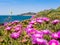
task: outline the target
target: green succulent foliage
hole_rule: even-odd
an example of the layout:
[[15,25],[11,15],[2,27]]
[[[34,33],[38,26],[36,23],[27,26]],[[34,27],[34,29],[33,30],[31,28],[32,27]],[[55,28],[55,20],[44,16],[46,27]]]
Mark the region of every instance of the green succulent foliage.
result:
[[37,17],[44,16],[48,17],[52,19],[60,19],[60,7],[56,8],[58,9],[52,9],[46,10],[39,12],[38,12],[37,16],[34,17]]
[[50,41],[51,39],[52,38],[48,35],[44,35],[44,39],[47,39],[45,40]]
[[59,31],[60,29],[60,24],[57,24],[55,27],[55,32]]

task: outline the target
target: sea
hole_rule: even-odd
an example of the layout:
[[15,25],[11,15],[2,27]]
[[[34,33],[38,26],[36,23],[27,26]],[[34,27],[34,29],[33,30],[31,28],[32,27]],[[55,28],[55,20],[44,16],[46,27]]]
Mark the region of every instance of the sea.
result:
[[28,16],[16,15],[11,15],[13,16],[9,15],[0,15],[0,25],[2,23],[15,21],[16,20],[21,21],[30,19],[32,16]]

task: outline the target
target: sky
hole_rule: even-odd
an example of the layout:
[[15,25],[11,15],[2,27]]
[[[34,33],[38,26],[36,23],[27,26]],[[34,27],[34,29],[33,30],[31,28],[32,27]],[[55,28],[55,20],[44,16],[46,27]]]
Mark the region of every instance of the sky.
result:
[[46,9],[57,8],[60,6],[60,0],[0,0],[0,15],[10,15],[11,10],[13,13],[13,15],[15,15],[28,12],[36,12],[37,13],[38,12]]

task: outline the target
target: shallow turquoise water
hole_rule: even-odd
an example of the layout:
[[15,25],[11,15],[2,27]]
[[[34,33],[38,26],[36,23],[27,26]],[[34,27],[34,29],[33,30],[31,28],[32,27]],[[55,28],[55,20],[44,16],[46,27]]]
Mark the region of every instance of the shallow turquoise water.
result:
[[11,21],[17,20],[21,21],[26,20],[31,18],[31,16],[16,16],[18,15],[14,16],[12,16],[4,15],[6,16],[2,15],[0,17],[0,23],[9,22],[13,22]]

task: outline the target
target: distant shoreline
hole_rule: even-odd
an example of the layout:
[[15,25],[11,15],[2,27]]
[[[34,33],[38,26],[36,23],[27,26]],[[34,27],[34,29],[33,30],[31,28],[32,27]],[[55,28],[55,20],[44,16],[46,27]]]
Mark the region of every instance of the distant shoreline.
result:
[[20,16],[36,16],[34,15],[17,15]]
[[19,15],[28,16],[32,16],[37,14],[33,12],[26,12],[28,13],[17,14]]

